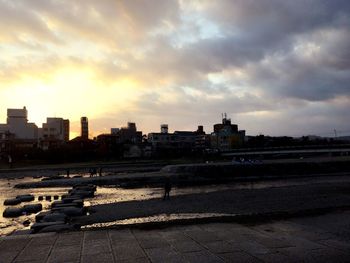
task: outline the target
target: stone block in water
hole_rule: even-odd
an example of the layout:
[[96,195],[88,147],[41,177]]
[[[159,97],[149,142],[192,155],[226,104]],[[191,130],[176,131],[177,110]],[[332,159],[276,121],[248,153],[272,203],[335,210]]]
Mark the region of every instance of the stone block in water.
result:
[[16,196],[16,199],[18,199],[22,202],[27,202],[34,201],[34,199],[35,199],[33,195],[29,194],[24,194],[26,195],[20,195]]
[[3,217],[7,218],[14,217],[18,217],[22,215],[23,213],[23,212],[22,208],[15,208],[17,207],[12,208],[9,207],[5,209],[3,213]]
[[63,213],[69,217],[80,216],[85,215],[85,209],[76,207],[58,207],[51,210],[54,212]]
[[44,222],[67,222],[67,218],[68,219],[66,215],[62,213],[52,213],[45,215],[42,219],[41,221]]
[[32,232],[37,232],[42,229],[46,227],[58,225],[63,225],[66,223],[63,221],[60,221],[56,222],[44,222],[34,223],[31,227],[31,229],[34,231]]
[[39,233],[56,232],[71,231],[80,229],[79,228],[79,227],[75,225],[65,224],[58,224],[60,225],[56,225],[48,226],[43,228],[38,231]]
[[11,205],[17,205],[21,203],[21,200],[17,198],[13,198],[11,199],[7,199],[4,201],[4,205],[8,206]]
[[31,205],[27,205],[23,206],[23,207],[22,211],[29,214],[32,213],[36,213],[42,210],[42,204],[29,204]]

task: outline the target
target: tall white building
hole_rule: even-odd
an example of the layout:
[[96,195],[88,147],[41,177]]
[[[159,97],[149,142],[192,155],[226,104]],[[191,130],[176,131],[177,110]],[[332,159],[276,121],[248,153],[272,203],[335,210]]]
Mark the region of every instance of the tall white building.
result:
[[38,128],[36,124],[34,123],[28,123],[28,113],[26,107],[23,107],[23,109],[7,109],[7,124],[2,126],[1,128],[3,129],[7,127],[8,131],[14,135],[16,139],[38,139]]
[[50,117],[49,119],[48,117],[46,123],[44,123],[43,122],[41,131],[40,138],[47,139],[54,139],[67,142],[68,140],[69,142],[69,120],[66,120],[62,118],[54,118]]

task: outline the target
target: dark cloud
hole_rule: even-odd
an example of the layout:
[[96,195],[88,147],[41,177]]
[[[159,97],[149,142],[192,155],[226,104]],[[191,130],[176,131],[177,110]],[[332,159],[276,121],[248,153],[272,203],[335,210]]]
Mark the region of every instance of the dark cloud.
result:
[[[193,120],[209,123],[215,122],[222,112],[227,112],[256,132],[265,130],[259,126],[265,126],[267,132],[273,132],[279,128],[281,132],[289,132],[280,128],[287,126],[288,120],[295,119],[295,130],[309,123],[317,130],[325,129],[329,126],[343,125],[344,104],[337,104],[338,98],[350,98],[350,2],[346,0],[297,0],[293,1],[271,0],[242,0],[194,1],[190,3],[183,1],[115,1],[111,0],[101,1],[88,0],[84,1],[25,0],[11,1],[0,0],[0,51],[2,42],[22,51],[21,55],[15,54],[8,60],[1,58],[0,75],[2,83],[9,83],[26,75],[44,78],[67,65],[77,68],[87,68],[94,72],[94,78],[108,88],[122,79],[131,79],[137,83],[140,95],[130,99],[135,106],[129,117],[138,119],[141,113],[158,121],[168,118],[181,127],[190,127]],[[94,53],[82,52],[85,46]],[[167,118],[161,116],[165,108],[167,112]],[[216,74],[217,82],[209,77]],[[327,118],[332,118],[332,123],[327,123]]]

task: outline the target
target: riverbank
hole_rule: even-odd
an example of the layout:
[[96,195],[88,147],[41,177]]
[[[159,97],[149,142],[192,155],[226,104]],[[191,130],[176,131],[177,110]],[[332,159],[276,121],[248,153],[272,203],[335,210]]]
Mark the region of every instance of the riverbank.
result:
[[[200,163],[162,166],[162,164],[144,167],[141,165],[138,167],[127,166],[123,167],[104,168],[105,173],[101,176],[91,177],[85,176],[77,178],[66,178],[62,177],[58,179],[21,184],[17,184],[16,187],[21,188],[48,187],[60,187],[73,186],[77,184],[114,185],[122,187],[132,188],[149,187],[162,187],[164,183],[165,177],[170,177],[173,185],[180,187],[184,187],[193,185],[224,184],[234,182],[287,179],[304,177],[327,176],[331,174],[350,174],[350,157],[346,157],[342,157],[281,160],[273,160],[262,162],[234,163],[232,162]],[[89,174],[86,171],[85,175]]]
[[203,215],[207,214],[216,215],[222,215],[225,220],[231,218],[241,220],[262,220],[267,217],[281,216],[281,218],[290,216],[316,213],[322,213],[338,209],[350,208],[350,177],[345,175],[342,179],[322,181],[315,178],[306,184],[274,187],[270,187],[259,189],[255,188],[237,189],[233,188],[216,191],[171,196],[170,200],[163,201],[161,195],[149,200],[121,202],[91,206],[89,208],[90,212],[88,216],[79,217],[73,220],[82,226],[105,223],[111,227],[111,222],[121,221],[128,219],[135,219],[168,215],[179,215],[183,214],[196,215]]
[[[141,172],[149,172],[158,171],[163,168],[163,171],[169,173],[183,173],[181,174],[195,173],[198,169],[199,173],[216,171],[216,173],[221,172],[222,168],[225,173],[225,167],[232,167],[239,172],[239,169],[252,170],[256,167],[260,170],[265,167],[281,167],[277,169],[269,168],[267,172],[271,174],[271,171],[278,171],[282,169],[282,172],[288,171],[290,167],[297,166],[305,169],[307,163],[315,167],[320,167],[317,171],[326,171],[329,163],[332,167],[332,173],[340,169],[339,164],[345,169],[345,165],[348,172],[350,169],[350,156],[338,156],[334,157],[317,157],[309,158],[265,160],[257,162],[245,162],[241,163],[227,162],[196,162],[192,163],[187,160],[140,160],[113,162],[94,162],[72,163],[62,164],[40,165],[32,165],[16,168],[0,168],[0,178],[17,178],[37,176],[49,176],[66,175],[67,169],[72,174],[76,174],[89,173],[89,168],[102,168],[103,171],[109,174]],[[307,168],[304,173],[310,172]],[[289,167],[282,167],[286,165]]]
[[137,162],[128,162],[106,163],[86,163],[58,165],[53,165],[35,166],[20,168],[4,169],[0,169],[0,178],[5,179],[13,179],[27,177],[33,177],[37,178],[44,177],[54,177],[58,175],[66,176],[68,170],[71,177],[77,175],[89,175],[91,168],[96,168],[97,172],[101,169],[103,175],[117,174],[124,173],[131,173],[142,172],[144,173],[158,171],[167,164],[163,162],[155,162],[139,161]]

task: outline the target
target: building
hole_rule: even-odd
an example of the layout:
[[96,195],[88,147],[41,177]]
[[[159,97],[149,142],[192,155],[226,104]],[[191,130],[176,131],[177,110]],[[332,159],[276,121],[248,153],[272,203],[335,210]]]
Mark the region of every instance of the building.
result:
[[28,113],[26,107],[21,108],[23,109],[7,109],[7,119],[6,124],[0,124],[0,156],[11,156],[14,154],[24,154],[32,149],[37,147],[39,130],[35,123],[28,123]]
[[115,128],[111,128],[111,134],[102,134],[97,136],[96,139],[99,154],[106,156],[115,157],[122,157],[120,156],[129,157],[139,157],[143,154],[140,148],[140,144],[142,143],[142,131],[137,131],[136,124],[132,122],[128,122],[127,127]]
[[141,131],[137,131],[136,124],[132,122],[128,122],[127,125],[127,127],[123,127],[115,134],[119,135],[120,142],[123,143],[130,143],[137,144],[142,143],[142,133]]
[[69,140],[69,120],[67,119],[68,120],[61,118],[47,118],[47,122],[42,124],[42,128],[40,136],[41,138],[46,139],[50,138],[55,139],[66,142],[70,141]]
[[28,113],[26,107],[23,107],[23,109],[7,109],[7,127],[9,132],[13,134],[16,139],[22,139],[37,140],[38,138],[38,127],[33,123],[29,123],[28,120]]
[[81,139],[86,140],[88,140],[89,136],[88,119],[87,117],[81,117]]
[[168,132],[168,124],[161,124],[161,133],[163,134],[167,134]]
[[168,133],[168,124],[161,124],[161,133],[148,133],[148,141],[152,146],[152,148],[156,151],[159,149],[172,149],[182,151],[188,151],[197,150],[205,147],[205,133],[203,130],[203,126],[198,126],[198,129],[195,131],[174,131],[174,133]]
[[111,134],[118,134],[120,130],[119,128],[111,128]]
[[2,124],[0,124],[0,159],[6,158],[9,155],[13,139],[14,139],[14,135],[9,132],[10,131],[3,129]]
[[211,148],[217,149],[223,151],[232,150],[230,149],[236,148],[240,146],[244,143],[245,137],[245,130],[238,130],[238,125],[234,124],[231,123],[231,119],[228,119],[226,113],[225,113],[222,118],[222,123],[216,124],[214,126],[214,131],[211,135]]
[[56,118],[47,118],[47,122],[42,124],[42,128],[39,129],[40,147],[45,150],[46,150],[52,147],[56,147],[61,145],[62,143],[70,141],[69,140],[69,131],[70,133],[69,121],[68,119],[58,118],[54,117]]

